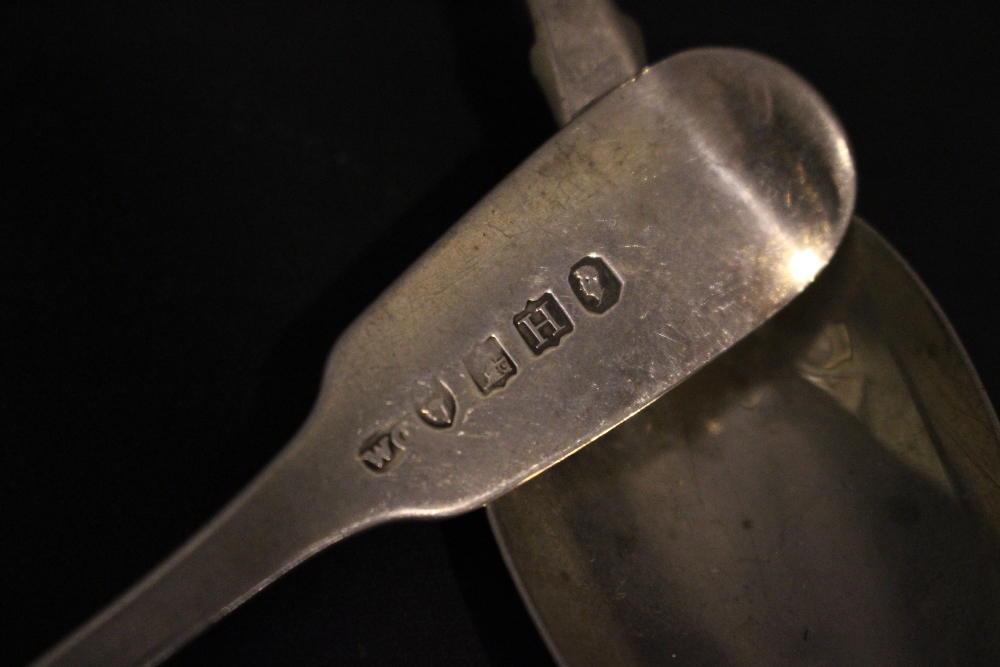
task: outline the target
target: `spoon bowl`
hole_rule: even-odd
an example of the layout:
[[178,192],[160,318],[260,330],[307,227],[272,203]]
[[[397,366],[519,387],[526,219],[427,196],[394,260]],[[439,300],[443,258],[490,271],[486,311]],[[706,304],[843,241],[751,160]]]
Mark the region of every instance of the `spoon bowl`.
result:
[[524,598],[556,659],[563,665],[890,665],[995,664],[1000,654],[997,627],[1000,616],[1000,486],[1000,437],[994,412],[963,349],[932,298],[898,255],[866,224],[856,219],[837,256],[813,286],[785,311],[670,394],[557,467],[490,505],[491,523]]

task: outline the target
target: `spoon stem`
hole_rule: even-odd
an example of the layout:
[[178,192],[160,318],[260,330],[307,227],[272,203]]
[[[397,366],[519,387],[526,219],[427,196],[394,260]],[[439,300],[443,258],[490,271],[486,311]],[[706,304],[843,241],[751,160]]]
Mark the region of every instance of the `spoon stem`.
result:
[[306,446],[310,435],[298,438],[236,498],[174,554],[94,618],[34,663],[33,667],[129,667],[158,665],[186,642],[293,567],[325,547],[379,521],[385,514],[359,500],[365,496],[361,489],[350,489],[352,477],[344,476],[333,482],[310,460],[317,449]]

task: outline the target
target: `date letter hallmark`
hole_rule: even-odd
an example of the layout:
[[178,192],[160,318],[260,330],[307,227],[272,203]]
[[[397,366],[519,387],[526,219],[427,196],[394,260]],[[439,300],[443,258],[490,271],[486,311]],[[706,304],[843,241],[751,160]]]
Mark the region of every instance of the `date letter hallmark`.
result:
[[359,451],[359,457],[363,464],[371,471],[375,473],[385,473],[399,461],[406,449],[406,443],[410,435],[408,428],[402,423],[395,426],[389,433],[381,433],[369,438]]
[[573,331],[573,324],[557,300],[549,291],[537,299],[528,301],[525,309],[516,315],[513,320],[514,325],[525,342],[535,355],[540,355],[544,350],[558,345],[561,338]]

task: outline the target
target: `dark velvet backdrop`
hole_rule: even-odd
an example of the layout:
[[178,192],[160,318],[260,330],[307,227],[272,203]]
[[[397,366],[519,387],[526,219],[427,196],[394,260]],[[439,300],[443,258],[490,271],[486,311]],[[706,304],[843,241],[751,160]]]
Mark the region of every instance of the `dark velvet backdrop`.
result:
[[[315,2],[310,0],[210,3],[169,0],[159,3],[0,3],[0,660],[3,665],[22,665],[124,589],[204,522],[279,449],[309,408],[326,352],[344,326],[457,217],[556,129],[527,69],[530,23],[516,0]],[[797,69],[828,98],[852,138],[860,176],[859,211],[911,261],[952,318],[995,401],[1000,397],[998,286],[1000,239],[993,229],[998,205],[998,29],[986,3],[768,3],[621,1],[644,27],[651,61],[692,45],[739,45],[771,54]],[[527,665],[549,661],[502,565],[482,512],[443,522],[392,525],[352,539],[304,564],[183,650],[169,665]]]

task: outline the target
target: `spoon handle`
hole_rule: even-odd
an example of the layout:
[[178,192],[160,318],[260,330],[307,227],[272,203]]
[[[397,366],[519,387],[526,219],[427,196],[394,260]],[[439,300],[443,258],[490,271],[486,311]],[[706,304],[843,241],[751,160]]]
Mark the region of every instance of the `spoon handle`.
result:
[[331,480],[330,469],[318,466],[311,460],[318,448],[307,446],[314,438],[306,428],[283,453],[213,519],[175,553],[102,612],[39,659],[34,667],[132,667],[159,663],[194,636],[300,562],[321,549],[388,516],[363,490],[351,484],[352,475],[340,475]]
[[854,168],[841,127],[818,95],[794,73],[767,58],[738,50],[708,49],[681,54],[652,66],[581,113],[495,188],[353,323],[333,348],[313,415],[281,456],[212,523],[133,591],[36,664],[106,667],[153,664],[307,556],[357,530],[391,518],[447,516],[481,506],[562,459],[634,414],[747,335],[799,294],[831,257],[846,229],[855,194]]
[[532,70],[543,91],[558,124],[563,127],[582,110],[614,88],[637,75],[646,64],[645,51],[641,30],[631,18],[621,13],[611,0],[576,0],[569,2],[558,0],[526,0],[533,21],[536,40],[530,54]]

